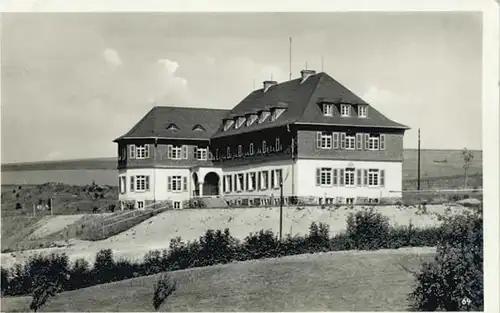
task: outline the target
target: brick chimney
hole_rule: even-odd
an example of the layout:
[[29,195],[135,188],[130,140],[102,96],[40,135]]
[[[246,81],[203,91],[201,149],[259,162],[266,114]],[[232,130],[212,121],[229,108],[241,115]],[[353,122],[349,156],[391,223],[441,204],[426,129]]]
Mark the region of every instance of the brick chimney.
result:
[[316,74],[316,71],[314,70],[308,70],[306,69],[301,71],[301,78],[302,82],[306,80],[309,76]]
[[277,81],[274,81],[268,80],[263,82],[263,91],[265,92],[271,87],[277,84]]

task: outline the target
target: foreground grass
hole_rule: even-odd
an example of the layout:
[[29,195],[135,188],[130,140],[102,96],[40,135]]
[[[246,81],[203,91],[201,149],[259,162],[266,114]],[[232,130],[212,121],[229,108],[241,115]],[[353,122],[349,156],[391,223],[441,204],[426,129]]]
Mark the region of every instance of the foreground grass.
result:
[[[394,311],[403,311],[408,307],[407,296],[412,291],[413,277],[408,271],[418,270],[421,263],[432,259],[435,251],[432,247],[394,250],[333,252],[320,254],[297,255],[278,259],[256,260],[173,272],[172,277],[178,281],[178,288],[159,310],[186,311]],[[91,287],[63,293],[49,300],[43,311],[151,311],[154,285],[160,274]],[[2,311],[11,312],[29,312],[30,297],[16,297],[14,298],[2,298]]]

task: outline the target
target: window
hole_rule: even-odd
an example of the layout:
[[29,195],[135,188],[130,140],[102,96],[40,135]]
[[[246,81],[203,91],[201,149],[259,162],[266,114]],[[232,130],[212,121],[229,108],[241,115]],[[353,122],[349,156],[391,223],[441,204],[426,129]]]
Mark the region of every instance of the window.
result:
[[135,149],[136,155],[136,159],[144,159],[149,158],[149,145],[147,144],[143,144],[145,145],[136,145]]
[[331,149],[332,147],[332,133],[328,132],[317,132],[317,148],[324,149]]
[[187,146],[178,146],[168,145],[167,148],[167,154],[169,159],[179,160],[182,159],[187,159]]
[[242,145],[238,145],[238,156],[240,156],[240,158],[243,154],[243,152]]
[[241,192],[243,189],[244,191],[244,174],[240,173],[241,174],[237,174],[237,187],[236,191]]
[[226,150],[226,154],[227,158],[231,158],[231,147],[227,147]]
[[284,109],[282,108],[277,108],[273,110],[271,117],[271,121],[275,121],[284,111]]
[[356,139],[355,134],[346,134],[345,140],[346,138],[345,145],[345,149],[350,150],[354,150],[356,147]]
[[379,184],[379,170],[377,169],[369,169],[368,174],[368,186],[378,186]]
[[167,130],[176,131],[180,130],[179,129],[175,124],[172,123],[167,126]]
[[259,121],[257,122],[262,123],[269,117],[270,113],[269,111],[262,111],[260,115]]
[[181,209],[181,201],[174,201],[173,204],[173,208],[176,209]]
[[136,184],[135,182],[135,190],[138,191],[145,191],[149,190],[149,176],[143,175],[139,175],[135,177]]
[[234,123],[234,121],[232,120],[226,120],[224,127],[224,131],[227,131]]
[[367,109],[368,109],[366,105],[359,105],[358,108],[358,115],[359,117],[363,117],[363,118],[367,117]]
[[182,190],[182,176],[169,176],[168,179],[168,191],[179,192],[183,191]]
[[380,140],[378,136],[376,135],[372,135],[370,134],[368,138],[368,150],[379,150],[379,140]]
[[266,141],[264,139],[262,142],[262,153],[266,153],[267,151]]
[[344,183],[345,181],[345,186],[354,186],[355,184],[355,179],[354,181],[355,175],[355,170],[352,168],[348,168],[346,169],[345,170],[345,178]]
[[199,147],[195,147],[195,155],[197,160],[207,160],[207,150],[209,150],[205,147],[203,148]]
[[259,173],[261,174],[261,190],[266,190],[268,187],[268,171],[263,171]]
[[121,194],[126,193],[126,177],[124,176],[120,176],[119,179],[119,188]]
[[256,174],[255,172],[251,172],[247,174],[249,175],[249,177],[247,189],[250,191],[252,191],[256,189]]
[[277,170],[272,170],[271,183],[271,188],[275,189],[279,189],[280,187],[281,180],[282,174],[282,169],[275,169]]
[[275,147],[276,151],[280,151],[281,149],[280,137],[276,137],[275,142]]
[[323,115],[328,116],[332,116],[333,114],[333,104],[329,104],[325,103],[323,105],[322,112],[323,110]]
[[332,184],[332,169],[330,168],[321,168],[320,171],[320,185],[323,186],[331,186]]
[[206,130],[200,125],[198,124],[193,127],[193,131],[202,131]]
[[251,143],[249,145],[249,153],[250,155],[254,155],[254,145],[255,144]]
[[224,188],[226,193],[228,193],[232,191],[232,176],[230,175],[225,175],[225,181],[224,179],[225,184]]
[[346,104],[341,104],[341,116],[345,117],[350,116],[350,106]]
[[144,201],[136,201],[136,205],[137,209],[144,209]]
[[219,149],[217,148],[216,150],[215,159],[218,160],[219,158]]
[[246,122],[246,126],[250,126],[251,125],[257,120],[258,116],[254,114],[252,114],[247,118]]
[[239,117],[235,119],[235,129],[239,129],[244,123],[245,121],[245,117]]

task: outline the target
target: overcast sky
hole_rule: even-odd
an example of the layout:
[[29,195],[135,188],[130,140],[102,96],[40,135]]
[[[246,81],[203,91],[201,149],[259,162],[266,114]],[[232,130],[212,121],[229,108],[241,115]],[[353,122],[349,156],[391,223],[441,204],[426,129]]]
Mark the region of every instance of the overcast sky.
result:
[[263,80],[272,78],[278,81],[288,80],[289,36],[293,37],[292,77],[296,78],[307,63],[309,69],[321,70],[323,56],[323,70],[392,119],[412,127],[405,137],[404,147],[416,148],[417,128],[421,128],[422,147],[432,149],[481,149],[481,16],[468,13],[409,13],[405,14],[371,13],[215,14],[77,13],[3,14],[1,27],[2,95],[1,120],[2,162],[17,162],[115,156],[117,148],[111,141],[126,132],[156,103],[162,105],[225,108],[233,107],[254,88],[260,88]]

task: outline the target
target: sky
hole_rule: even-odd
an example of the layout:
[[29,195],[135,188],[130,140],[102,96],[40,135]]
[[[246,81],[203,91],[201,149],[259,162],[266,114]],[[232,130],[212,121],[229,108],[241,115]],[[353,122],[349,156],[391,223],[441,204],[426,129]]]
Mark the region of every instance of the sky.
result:
[[480,14],[447,12],[435,13],[352,13],[46,13],[3,13],[1,23],[1,160],[5,163],[117,156],[117,146],[111,141],[124,134],[156,104],[194,107],[231,108],[253,90],[261,88],[263,81],[271,78],[280,82],[289,80],[289,37],[292,37],[292,78],[297,78],[304,67],[327,73],[391,119],[411,127],[404,139],[404,148],[417,148],[417,129],[421,128],[421,146],[425,149],[481,149],[481,91],[482,27]]

